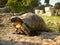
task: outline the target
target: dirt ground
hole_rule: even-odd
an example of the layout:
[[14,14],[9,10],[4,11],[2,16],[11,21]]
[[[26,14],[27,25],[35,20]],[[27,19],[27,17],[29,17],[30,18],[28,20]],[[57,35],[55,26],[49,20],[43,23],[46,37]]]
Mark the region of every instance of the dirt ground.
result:
[[10,27],[5,26],[7,27],[0,27],[0,45],[60,45],[59,41],[60,43],[60,33],[54,32],[48,32],[50,33],[46,32],[41,32],[41,35],[37,36],[27,36],[23,35],[13,34],[14,31],[12,31],[16,29],[10,26]]

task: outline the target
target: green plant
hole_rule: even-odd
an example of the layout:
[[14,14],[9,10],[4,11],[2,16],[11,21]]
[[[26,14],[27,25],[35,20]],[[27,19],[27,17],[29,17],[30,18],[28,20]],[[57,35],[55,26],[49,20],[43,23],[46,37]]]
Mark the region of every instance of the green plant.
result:
[[15,11],[15,13],[18,12],[18,13],[23,12],[21,13],[26,12],[32,11],[34,7],[38,6],[38,0],[21,0],[17,1],[19,0],[15,0],[11,1],[13,0],[8,0],[7,4],[5,5],[7,6],[12,10],[10,11],[14,13]]
[[42,17],[44,20],[46,24],[51,30],[53,32],[60,32],[60,16],[42,16]]

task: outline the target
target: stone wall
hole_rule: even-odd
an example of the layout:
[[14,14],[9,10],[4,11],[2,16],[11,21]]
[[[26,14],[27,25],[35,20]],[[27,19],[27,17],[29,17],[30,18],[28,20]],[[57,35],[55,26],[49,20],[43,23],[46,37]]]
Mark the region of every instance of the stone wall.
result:
[[40,16],[44,13],[43,10],[37,9],[35,10],[35,14],[36,14]]
[[54,14],[54,8],[50,7],[45,7],[45,14],[48,16],[53,16]]

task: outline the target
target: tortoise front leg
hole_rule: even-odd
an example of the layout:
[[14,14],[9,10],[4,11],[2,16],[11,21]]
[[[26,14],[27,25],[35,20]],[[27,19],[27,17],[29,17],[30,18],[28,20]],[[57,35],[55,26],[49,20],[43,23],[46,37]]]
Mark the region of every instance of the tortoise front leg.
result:
[[16,28],[15,32],[12,34],[22,34],[23,33],[20,29]]
[[24,22],[21,27],[22,30],[25,34],[29,36],[31,32],[30,31],[30,30]]
[[24,32],[22,33],[28,36],[30,35],[30,31],[29,33],[25,28],[24,30],[24,26],[23,28],[22,26],[20,31]]

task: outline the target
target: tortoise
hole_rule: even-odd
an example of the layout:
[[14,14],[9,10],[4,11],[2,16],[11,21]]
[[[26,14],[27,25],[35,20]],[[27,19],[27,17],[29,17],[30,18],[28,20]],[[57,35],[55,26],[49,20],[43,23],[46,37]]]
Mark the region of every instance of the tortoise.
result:
[[47,31],[45,32],[49,32],[49,27],[48,29],[43,19],[41,19],[43,18],[33,13],[27,13],[20,16],[21,17],[17,16],[12,18],[11,21],[16,29],[17,29],[16,32],[16,33],[21,34],[32,36],[36,35],[40,35],[41,33],[42,32]]

